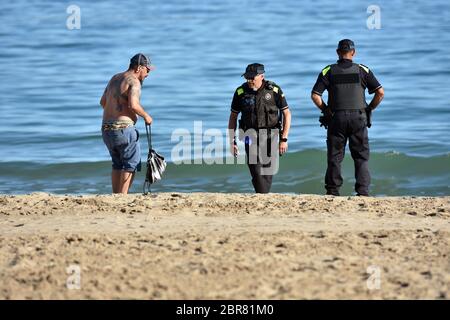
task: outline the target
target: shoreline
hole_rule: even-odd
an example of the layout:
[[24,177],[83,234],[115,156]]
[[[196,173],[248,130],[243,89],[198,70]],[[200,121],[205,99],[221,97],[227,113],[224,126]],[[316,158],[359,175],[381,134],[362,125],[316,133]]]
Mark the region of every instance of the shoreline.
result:
[[[121,195],[90,195],[76,196],[36,193],[28,195],[0,195],[0,299],[303,299],[450,299],[450,197],[337,197],[316,195],[191,193],[162,193],[145,196],[139,194]],[[66,281],[70,276],[66,268],[79,266],[81,283],[79,289],[68,289]],[[368,288],[373,266],[380,272],[380,289]]]

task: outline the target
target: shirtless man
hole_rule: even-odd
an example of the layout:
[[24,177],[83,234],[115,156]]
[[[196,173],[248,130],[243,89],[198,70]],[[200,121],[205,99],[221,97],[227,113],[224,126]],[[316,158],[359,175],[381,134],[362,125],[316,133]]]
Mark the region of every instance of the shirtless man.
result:
[[131,58],[129,68],[127,71],[114,75],[109,82],[101,98],[100,103],[104,110],[103,115],[102,134],[104,142],[108,149],[112,159],[112,185],[113,193],[122,193],[127,194],[135,176],[135,172],[141,169],[139,134],[134,125],[140,115],[144,120],[149,126],[152,122],[152,118],[143,108],[140,103],[141,86],[144,80],[154,68],[150,63],[150,60],[144,55],[139,53]]

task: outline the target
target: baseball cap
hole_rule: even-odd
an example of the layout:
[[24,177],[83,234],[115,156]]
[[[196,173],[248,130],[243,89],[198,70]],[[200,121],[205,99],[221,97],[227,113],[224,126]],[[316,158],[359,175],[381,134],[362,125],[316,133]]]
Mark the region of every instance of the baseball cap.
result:
[[354,42],[352,40],[348,39],[342,39],[344,40],[340,40],[338,44],[338,48],[337,49],[341,51],[347,51],[354,50],[355,48]]
[[152,70],[155,68],[153,64],[152,66],[150,59],[145,55],[141,53],[139,53],[135,55],[130,59],[130,64],[133,65],[138,65],[144,66],[151,70]]
[[244,74],[241,75],[247,79],[252,79],[257,75],[265,73],[264,66],[263,64],[255,63],[251,64],[249,64],[246,68],[246,70]]

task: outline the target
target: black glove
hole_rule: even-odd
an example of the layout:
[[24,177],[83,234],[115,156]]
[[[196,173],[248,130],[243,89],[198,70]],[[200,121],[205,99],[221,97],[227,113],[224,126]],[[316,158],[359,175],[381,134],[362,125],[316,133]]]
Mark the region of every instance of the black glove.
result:
[[326,129],[328,129],[328,127],[330,124],[332,120],[333,114],[331,110],[328,106],[324,105],[324,107],[322,107],[322,114],[319,118],[320,125],[322,128],[322,126]]

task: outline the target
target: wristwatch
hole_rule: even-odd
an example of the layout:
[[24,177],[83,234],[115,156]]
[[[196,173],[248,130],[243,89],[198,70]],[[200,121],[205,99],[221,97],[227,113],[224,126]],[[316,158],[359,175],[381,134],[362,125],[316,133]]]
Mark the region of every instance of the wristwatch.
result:
[[281,138],[280,141],[282,142],[286,142],[289,140],[286,138]]

